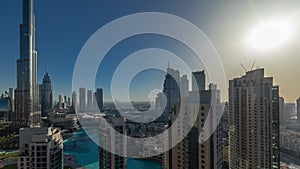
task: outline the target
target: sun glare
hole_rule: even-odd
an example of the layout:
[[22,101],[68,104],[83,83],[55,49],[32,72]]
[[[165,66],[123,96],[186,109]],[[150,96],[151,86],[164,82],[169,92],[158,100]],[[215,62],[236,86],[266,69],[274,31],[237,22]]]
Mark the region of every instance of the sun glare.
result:
[[253,47],[264,51],[272,48],[276,48],[281,46],[282,45],[289,39],[291,32],[291,27],[288,23],[275,21],[270,22],[262,24],[251,32],[247,40],[248,43]]

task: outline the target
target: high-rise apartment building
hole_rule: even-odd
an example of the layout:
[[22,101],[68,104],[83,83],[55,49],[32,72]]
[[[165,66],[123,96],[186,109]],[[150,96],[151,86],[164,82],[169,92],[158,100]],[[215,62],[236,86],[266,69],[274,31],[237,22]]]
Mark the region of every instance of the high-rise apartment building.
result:
[[295,103],[285,103],[285,111],[284,109],[285,113],[285,120],[291,120],[293,117],[294,115],[295,117],[296,107]]
[[205,76],[204,69],[203,71],[199,71],[195,72],[192,73],[192,91],[198,91],[205,90]]
[[247,72],[246,75],[229,81],[229,168],[262,168],[267,169],[280,168],[279,151],[279,90],[278,86],[273,86],[273,77],[264,77],[264,69],[259,69]]
[[19,150],[20,154],[18,158],[18,169],[63,169],[63,139],[60,130],[56,128],[50,128],[21,128],[20,131],[19,146]]
[[67,104],[66,97],[67,96],[59,95],[59,99],[58,106],[59,109],[66,109],[67,108]]
[[178,70],[175,70],[171,68],[167,68],[167,74],[166,74],[163,86],[163,93],[165,94],[166,106],[165,110],[162,114],[157,120],[158,121],[168,122],[168,114],[169,113],[171,109],[171,105],[175,104],[180,102],[181,98],[180,93],[180,74]]
[[42,84],[40,86],[40,96],[41,112],[42,116],[45,116],[52,110],[53,106],[53,88],[50,77],[48,73],[47,72],[44,76]]
[[75,113],[77,113],[77,112],[78,108],[77,110],[78,106],[77,100],[77,96],[76,92],[73,92],[72,95],[72,106]]
[[297,102],[297,119],[299,123],[300,121],[300,97],[299,97],[296,102]]
[[[126,149],[127,145],[126,144],[126,139],[122,135],[126,135],[125,122],[124,118],[114,117],[112,118],[105,119],[107,120],[108,125],[106,126],[103,122],[100,126],[100,134],[99,161],[99,169],[126,169]],[[107,150],[105,150],[104,148],[105,146]],[[108,150],[112,150],[110,151],[106,151]],[[114,129],[115,131],[111,130]]]
[[1,125],[8,124],[11,122],[12,108],[12,102],[10,97],[1,98],[0,96],[0,123]]
[[[220,91],[218,90],[216,85],[210,84],[209,90],[193,91],[189,92],[188,98],[182,98],[181,103],[172,104],[172,112],[171,112],[169,125],[173,127],[172,131],[169,135],[169,140],[167,144],[173,145],[179,143],[174,147],[165,153],[163,161],[163,169],[196,169],[203,168],[218,169],[222,167],[222,148],[221,127],[218,123],[221,117]],[[194,123],[191,127],[190,120],[196,118]],[[186,112],[178,112],[183,109]],[[183,114],[178,118],[179,113]],[[201,142],[198,141],[202,138]],[[189,127],[191,131],[188,131]],[[207,133],[208,135],[204,137]],[[177,123],[173,122],[177,121]]]
[[188,97],[189,87],[189,81],[187,77],[187,75],[183,75],[181,78],[180,83],[180,91],[181,97]]
[[165,96],[163,92],[159,92],[156,97],[155,100],[155,105],[157,110],[159,110],[163,109],[166,105],[166,100]]
[[35,48],[35,25],[34,4],[33,0],[23,0],[23,22],[20,26],[20,57],[17,61],[17,87],[15,91],[15,112],[13,118],[13,122],[15,126],[32,127],[40,125],[41,116],[39,100],[39,92],[37,78],[37,52]]
[[87,105],[86,109],[88,112],[92,112],[93,110],[93,91],[91,90],[87,90]]
[[84,88],[80,88],[79,91],[79,112],[82,113],[86,111],[86,89]]
[[280,123],[285,123],[285,119],[286,121],[285,116],[285,106],[284,99],[285,98],[281,97],[279,99],[279,109]]
[[[97,88],[95,93],[93,94],[95,95],[94,106],[95,109],[98,108],[101,112],[103,109],[103,89],[101,88]],[[98,110],[94,110],[97,112]]]
[[8,96],[10,97],[11,101],[12,108],[12,112],[14,112],[14,105],[15,107],[14,102],[15,102],[14,99],[15,101],[14,96],[14,89],[13,88],[9,88],[9,95]]

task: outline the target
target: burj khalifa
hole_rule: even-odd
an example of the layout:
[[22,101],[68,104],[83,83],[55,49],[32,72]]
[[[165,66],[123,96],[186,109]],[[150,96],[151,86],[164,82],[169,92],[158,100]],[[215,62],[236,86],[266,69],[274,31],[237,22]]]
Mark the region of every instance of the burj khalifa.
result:
[[20,57],[17,61],[17,87],[15,91],[15,112],[13,117],[13,121],[14,125],[21,127],[39,127],[41,119],[41,114],[39,100],[39,94],[37,78],[37,52],[35,46],[35,23],[34,4],[33,0],[23,0],[23,22],[20,26]]

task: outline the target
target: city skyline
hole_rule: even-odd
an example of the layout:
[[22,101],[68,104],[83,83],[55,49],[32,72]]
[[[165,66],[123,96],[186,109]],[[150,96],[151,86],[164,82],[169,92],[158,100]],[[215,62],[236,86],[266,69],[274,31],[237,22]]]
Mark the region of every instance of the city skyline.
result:
[[[300,83],[298,66],[294,60],[300,51],[297,31],[298,9],[294,7],[300,3],[295,0],[285,3],[268,0],[240,2],[238,9],[234,0],[215,2],[196,1],[185,3],[179,0],[142,2],[135,0],[128,2],[114,0],[102,2],[96,1],[92,4],[81,1],[70,4],[65,1],[53,0],[49,2],[30,0],[22,0],[18,3],[6,0],[0,7],[0,22],[3,16],[9,16],[8,21],[0,32],[0,45],[5,46],[0,52],[3,56],[0,68],[0,111],[0,168],[35,169],[39,168],[52,169],[73,168],[102,169],[192,169],[196,168],[209,169],[259,168],[272,169],[300,167],[300,94],[298,88]],[[21,11],[11,15],[11,6]],[[21,22],[13,16],[22,15]],[[9,27],[20,27],[17,32]],[[14,62],[9,64],[11,58]]]
[[[299,72],[295,60],[299,51],[295,40],[300,33],[293,31],[294,35],[288,44],[272,50],[263,52],[251,49],[246,45],[242,43],[250,30],[258,24],[260,19],[263,21],[276,18],[289,18],[294,24],[294,31],[297,27],[297,11],[296,7],[299,2],[295,1],[291,1],[284,3],[279,2],[270,4],[266,2],[240,2],[241,9],[232,11],[230,14],[224,14],[235,5],[230,0],[227,3],[221,2],[216,6],[217,3],[211,2],[191,2],[183,6],[178,3],[173,3],[153,1],[153,6],[148,6],[137,1],[130,3],[120,2],[119,6],[115,6],[113,1],[104,3],[97,2],[92,6],[83,2],[74,2],[72,7],[67,12],[63,9],[69,3],[58,1],[53,1],[49,2],[36,2],[37,37],[39,57],[38,78],[38,82],[41,82],[46,69],[52,77],[56,100],[58,94],[71,95],[72,82],[72,74],[75,61],[81,48],[90,35],[105,24],[121,16],[137,12],[148,11],[156,11],[170,13],[183,17],[191,21],[206,33],[215,45],[219,53],[224,66],[227,80],[244,73],[244,71],[239,64],[244,64],[247,68],[251,67],[252,62],[257,61],[256,66],[265,67],[267,76],[274,76],[275,84],[282,86],[280,95],[284,97],[287,102],[295,102],[300,94],[296,87],[300,84],[296,77]],[[9,72],[0,76],[0,91],[3,92],[11,87],[16,88],[16,68],[15,61],[18,57],[19,42],[17,25],[21,22],[21,3],[7,1],[2,1],[0,20],[5,20],[4,16],[9,16],[12,18],[3,27],[2,35],[6,41],[1,41],[0,44],[7,47],[0,51],[2,57],[5,62],[1,62],[0,68],[1,72]],[[166,38],[161,38],[153,36],[137,36],[125,40],[114,48],[108,53],[107,57],[112,59],[107,59],[104,73],[100,71],[97,76],[96,87],[101,87],[105,91],[109,91],[110,76],[120,60],[125,57],[133,51],[150,46],[160,46],[167,49],[174,50],[182,56],[190,55],[189,51],[180,52],[181,48],[173,49],[181,45]],[[157,79],[157,81],[147,87],[152,88],[162,84],[164,73],[153,73],[148,79]],[[138,92],[135,100],[142,98],[147,98],[146,92]],[[267,5],[273,6],[272,10],[262,11]],[[110,101],[108,92],[104,92],[105,96],[104,100]],[[193,7],[188,14],[182,11],[189,7]],[[209,9],[219,10],[219,13],[212,14]],[[49,14],[51,7],[57,11],[51,15]],[[241,14],[241,18],[232,17],[237,13]],[[136,44],[141,41],[147,39],[148,43]],[[226,91],[222,91],[223,97],[227,100]],[[230,25],[236,25],[234,33],[231,29]],[[65,23],[64,19],[69,19],[71,22]],[[76,26],[78,19],[80,19],[80,25]],[[167,10],[163,10],[166,6],[171,7]],[[224,19],[228,20],[226,24],[222,21]],[[143,83],[137,81],[136,86]],[[279,8],[280,6],[280,12],[274,12]],[[75,33],[81,31],[81,36]],[[63,36],[63,40],[56,41]],[[78,14],[74,11],[83,11]],[[114,9],[112,14],[109,9]],[[142,7],[137,9],[136,5]],[[61,26],[50,26],[59,24]],[[221,27],[225,29],[218,29]]]

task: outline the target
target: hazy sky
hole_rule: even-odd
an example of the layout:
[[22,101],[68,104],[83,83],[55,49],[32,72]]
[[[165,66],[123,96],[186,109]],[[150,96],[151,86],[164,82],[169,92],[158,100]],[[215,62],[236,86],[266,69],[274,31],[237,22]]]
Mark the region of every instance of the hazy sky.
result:
[[[300,33],[299,29],[300,13],[300,0],[277,1],[273,0],[263,1],[235,1],[231,0],[215,1],[204,1],[196,0],[192,1],[172,0],[163,1],[159,0],[144,1],[138,0],[111,0],[107,1],[97,0],[53,0],[49,1],[35,1],[37,38],[36,40],[38,53],[39,83],[47,69],[54,84],[55,94],[65,94],[70,95],[72,86],[72,75],[76,59],[82,47],[90,36],[101,27],[109,22],[122,16],[138,12],[163,12],[173,14],[186,19],[198,26],[210,39],[215,46],[222,60],[228,80],[241,75],[245,73],[239,63],[243,63],[249,69],[255,60],[257,66],[264,67],[268,76],[273,76],[276,84],[280,86],[280,93],[287,101],[292,102],[300,96],[300,81],[299,77],[300,71],[300,61],[299,57],[300,51]],[[0,66],[0,93],[11,87],[16,87],[16,60],[19,56],[19,26],[22,16],[22,0],[0,0],[0,55],[1,59]],[[179,43],[169,38],[150,35],[129,38],[116,45],[107,55],[97,77],[96,86],[103,87],[105,96],[108,100],[110,78],[116,67],[124,57],[133,52],[144,48],[157,47],[172,51],[180,55],[193,55]],[[293,34],[287,43],[277,48],[263,52],[252,48],[244,42],[250,31],[262,22],[267,22],[273,19],[288,20],[293,27]],[[131,89],[136,100],[146,98],[145,94],[154,87],[161,87],[164,73],[157,71],[150,71],[139,74],[134,80]],[[227,98],[227,91],[222,91],[223,98]]]

